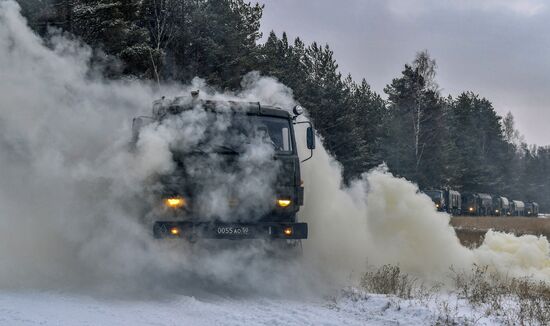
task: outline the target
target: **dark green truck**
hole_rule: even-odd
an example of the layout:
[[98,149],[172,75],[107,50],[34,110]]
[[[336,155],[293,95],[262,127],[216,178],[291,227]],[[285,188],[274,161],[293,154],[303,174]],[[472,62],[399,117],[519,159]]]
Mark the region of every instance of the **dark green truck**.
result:
[[[142,128],[151,122],[159,125],[168,120],[176,118],[189,129],[196,128],[197,122],[203,129],[202,141],[171,149],[176,166],[171,174],[157,176],[156,186],[151,187],[152,208],[149,214],[154,236],[161,239],[183,239],[194,242],[200,239],[287,239],[295,242],[308,237],[308,225],[297,220],[297,214],[304,201],[304,190],[300,172],[300,163],[296,142],[295,125],[307,123],[306,140],[310,155],[304,161],[312,157],[315,146],[314,133],[310,121],[297,122],[297,117],[302,113],[300,107],[293,108],[293,113],[283,109],[254,102],[237,102],[201,100],[196,93],[189,97],[183,97],[172,100],[161,99],[153,103],[153,117],[140,117],[133,119],[134,143],[138,140]],[[249,144],[258,140],[258,134],[262,135],[263,143],[255,148]],[[200,115],[200,122],[187,120],[194,119]],[[212,213],[212,207],[223,207]],[[225,124],[221,131],[216,129],[221,124]],[[257,161],[257,155],[264,155],[261,160]],[[248,162],[256,157],[256,162]],[[247,189],[253,187],[263,190]],[[264,153],[267,145],[268,154]]]

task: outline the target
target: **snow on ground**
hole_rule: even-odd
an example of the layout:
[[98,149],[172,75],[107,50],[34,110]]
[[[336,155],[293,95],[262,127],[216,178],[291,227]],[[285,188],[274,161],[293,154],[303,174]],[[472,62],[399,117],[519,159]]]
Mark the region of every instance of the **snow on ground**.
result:
[[[48,292],[4,292],[0,293],[0,325],[433,325],[441,314],[441,302],[434,298],[425,301],[413,300],[403,300],[382,295],[371,295],[355,290],[347,290],[334,297],[300,300],[261,297],[237,298],[218,296],[211,296],[203,298],[184,296],[163,300],[128,300],[97,298],[72,294]],[[455,308],[453,303],[450,315],[458,321],[466,321],[477,320],[477,325],[491,325],[495,323],[488,319],[480,318],[481,314],[473,311],[466,305],[457,300],[459,306]],[[448,303],[453,300],[448,296]]]

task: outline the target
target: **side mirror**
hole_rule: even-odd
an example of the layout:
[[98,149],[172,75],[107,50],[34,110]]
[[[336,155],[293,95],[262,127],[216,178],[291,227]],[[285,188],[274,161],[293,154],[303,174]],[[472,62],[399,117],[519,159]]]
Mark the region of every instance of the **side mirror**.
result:
[[313,154],[313,150],[315,149],[315,135],[313,127],[311,122],[309,121],[302,121],[300,122],[293,122],[294,125],[303,124],[308,124],[309,126],[306,131],[306,143],[307,147],[310,151],[310,156],[307,158],[301,161],[301,163],[302,163],[312,158]]
[[141,117],[137,117],[133,119],[132,124],[132,142],[135,143],[137,142],[139,136],[139,132],[142,127],[145,123],[143,118]]
[[314,132],[312,127],[308,127],[306,133],[307,148],[311,150],[315,149],[315,139]]

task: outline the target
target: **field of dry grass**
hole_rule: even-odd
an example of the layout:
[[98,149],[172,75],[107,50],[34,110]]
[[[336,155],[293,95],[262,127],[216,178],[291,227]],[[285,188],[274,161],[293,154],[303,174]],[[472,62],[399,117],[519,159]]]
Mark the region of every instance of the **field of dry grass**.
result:
[[530,234],[539,236],[543,235],[550,238],[550,218],[516,217],[462,217],[451,217],[451,224],[455,229],[456,233],[462,244],[469,247],[479,245],[483,240],[485,234],[489,229],[511,233],[518,235]]
[[[427,287],[417,279],[402,272],[399,266],[386,265],[378,268],[370,267],[361,280],[360,286],[367,292],[394,296],[401,299],[412,300],[417,300],[424,305],[428,305],[432,302],[438,302],[438,311],[434,325],[448,326],[463,325],[477,325],[482,317],[492,317],[495,323],[505,325],[550,325],[550,287],[547,283],[533,281],[526,278],[510,278],[504,275],[489,271],[488,267],[474,265],[470,271],[456,271],[451,268],[450,273],[452,280],[451,287],[446,286],[444,292],[440,286]],[[464,308],[464,304],[460,309],[459,301],[471,307],[470,315],[465,318],[458,318],[459,310]]]

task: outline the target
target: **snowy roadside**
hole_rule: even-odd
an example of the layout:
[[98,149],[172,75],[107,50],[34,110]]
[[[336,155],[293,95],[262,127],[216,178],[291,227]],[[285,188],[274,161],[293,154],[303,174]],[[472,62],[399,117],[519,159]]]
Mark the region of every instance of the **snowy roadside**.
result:
[[[474,311],[467,303],[457,299],[451,295],[431,297],[425,300],[406,300],[384,295],[373,295],[349,288],[333,298],[299,300],[277,299],[260,297],[242,298],[234,298],[217,296],[204,299],[182,296],[168,300],[154,301],[141,301],[100,299],[69,294],[47,292],[35,293],[16,293],[4,292],[0,293],[0,325],[200,325],[387,325],[433,325],[439,321],[444,323],[447,316],[462,324],[475,323],[479,325],[493,325],[499,322],[488,318],[482,318],[483,313]],[[445,307],[449,309],[446,316]]]

